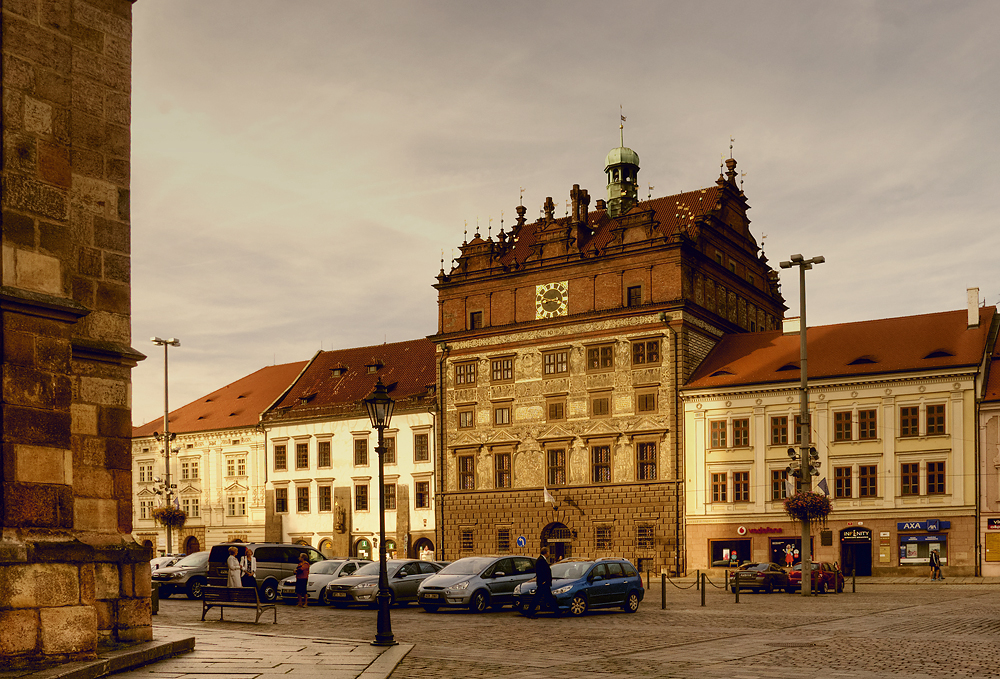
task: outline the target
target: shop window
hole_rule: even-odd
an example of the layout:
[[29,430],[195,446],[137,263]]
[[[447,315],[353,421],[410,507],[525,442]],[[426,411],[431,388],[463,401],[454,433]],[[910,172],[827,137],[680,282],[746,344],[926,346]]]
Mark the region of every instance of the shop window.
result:
[[513,369],[514,361],[512,357],[506,357],[491,360],[491,381],[495,383],[509,382],[513,381]]
[[287,488],[275,488],[275,513],[286,513],[288,510],[288,495]]
[[657,446],[655,442],[639,442],[636,447],[637,451],[637,480],[642,481],[649,481],[656,480],[657,476]]
[[942,435],[946,433],[945,426],[945,404],[935,404],[927,406],[926,412],[927,422],[927,435]]
[[455,364],[455,386],[463,385],[468,386],[476,383],[476,363],[474,362]]
[[655,365],[660,363],[660,339],[653,340],[641,340],[632,342],[632,362],[634,366],[639,365]]
[[733,502],[750,502],[750,471],[739,471],[733,473]]
[[711,473],[712,503],[723,503],[727,502],[727,473]]
[[777,416],[770,419],[771,427],[771,445],[786,445],[788,442],[788,416]]
[[901,471],[900,475],[901,481],[901,494],[905,496],[908,495],[919,495],[919,463],[907,463],[901,465]]
[[919,435],[919,407],[900,407],[900,437],[914,437]]
[[551,449],[547,451],[548,486],[566,485],[566,454],[565,449]]
[[852,467],[837,467],[834,469],[835,483],[834,496],[841,499],[852,498]]
[[723,420],[717,420],[710,423],[711,444],[711,448],[715,449],[727,447],[727,423]]
[[494,453],[495,480],[495,488],[499,489],[512,488],[511,469],[511,457],[510,453]]
[[429,461],[429,436],[425,433],[419,433],[414,435],[414,462],[424,462]]
[[369,511],[369,496],[368,491],[369,489],[367,485],[357,485],[355,488],[355,511]]
[[475,476],[474,455],[463,455],[458,457],[459,490],[475,490]]
[[945,461],[939,461],[937,462],[927,462],[927,495],[936,495],[945,494]]
[[728,566],[729,565],[736,566],[743,560],[749,559],[751,554],[751,540],[746,539],[744,540],[718,540],[710,542],[710,565]]
[[848,411],[834,412],[834,423],[835,427],[834,436],[835,441],[851,441],[853,436],[852,429],[852,412]]
[[602,372],[614,369],[614,345],[604,345],[602,346],[592,346],[587,348],[587,372]]
[[548,352],[543,355],[543,371],[546,376],[568,373],[568,350],[560,350],[558,351]]
[[877,465],[861,465],[859,468],[859,497],[877,497]]
[[282,444],[274,446],[274,467],[276,471],[283,471],[287,470],[287,450],[286,445]]
[[771,470],[771,500],[784,500],[787,496],[787,489],[786,482],[789,475],[786,470]]
[[611,450],[610,446],[595,446],[591,448],[592,466],[592,483],[611,483]]
[[749,429],[749,418],[741,418],[732,420],[733,434],[733,447],[748,447],[750,444]]
[[368,440],[364,438],[354,439],[354,466],[368,466]]
[[859,440],[872,440],[878,438],[877,427],[877,410],[872,409],[868,410],[863,410],[858,412],[859,428]]

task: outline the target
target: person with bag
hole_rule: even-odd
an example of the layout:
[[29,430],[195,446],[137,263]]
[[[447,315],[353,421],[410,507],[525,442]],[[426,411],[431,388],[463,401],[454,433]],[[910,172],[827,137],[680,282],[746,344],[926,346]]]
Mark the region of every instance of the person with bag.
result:
[[241,579],[243,587],[257,588],[256,575],[256,570],[257,562],[250,547],[246,547],[244,555],[240,560],[240,566],[242,574]]
[[298,557],[299,561],[295,569],[295,590],[298,601],[297,606],[305,608],[308,602],[308,581],[310,566],[306,552],[300,552]]
[[930,558],[931,580],[944,580],[941,568],[941,562],[939,550],[932,549],[930,552]]

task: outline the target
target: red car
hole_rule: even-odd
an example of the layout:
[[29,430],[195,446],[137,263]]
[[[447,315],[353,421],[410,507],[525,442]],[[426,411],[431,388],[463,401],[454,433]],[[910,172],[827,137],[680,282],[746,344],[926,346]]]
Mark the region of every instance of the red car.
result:
[[[844,591],[845,578],[836,565],[825,562],[813,563],[812,567],[812,590],[821,593],[834,589],[839,593]],[[800,563],[793,566],[788,574],[791,588],[801,590],[802,564]]]

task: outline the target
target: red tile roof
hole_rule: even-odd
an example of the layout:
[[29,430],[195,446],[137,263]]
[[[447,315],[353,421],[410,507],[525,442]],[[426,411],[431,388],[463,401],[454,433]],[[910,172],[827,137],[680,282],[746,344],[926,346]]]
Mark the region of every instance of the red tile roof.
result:
[[[258,424],[261,413],[279,397],[293,382],[307,364],[306,360],[292,363],[266,367],[169,413],[170,432],[185,433],[252,426]],[[163,431],[162,417],[133,429],[132,437],[150,436],[155,431]]]
[[[337,409],[353,410],[359,407],[360,401],[370,395],[379,377],[388,388],[390,396],[398,402],[420,398],[433,391],[436,380],[434,343],[425,338],[403,342],[331,351],[320,351],[313,359],[306,370],[273,410],[304,417],[310,411]],[[340,377],[333,374],[333,368],[347,369]],[[369,374],[367,366],[376,366],[375,372]],[[275,413],[269,413],[268,418],[275,417]],[[405,407],[403,402],[396,407]]]
[[984,397],[983,402],[993,402],[1000,401],[1000,343],[998,343],[993,352],[989,369],[989,374]]
[[[968,328],[966,310],[812,327],[808,330],[808,374],[810,379],[829,378],[976,366],[982,361],[996,307],[979,308],[980,322],[978,328]],[[685,389],[697,389],[799,381],[800,336],[771,332],[727,335],[709,354],[686,384]]]

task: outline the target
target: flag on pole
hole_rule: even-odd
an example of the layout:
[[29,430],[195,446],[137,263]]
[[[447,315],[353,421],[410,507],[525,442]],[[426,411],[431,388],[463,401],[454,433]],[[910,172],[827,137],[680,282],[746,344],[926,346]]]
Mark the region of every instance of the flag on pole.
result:
[[795,484],[791,478],[786,478],[785,483],[786,497],[792,497],[795,493]]
[[825,495],[829,496],[830,494],[827,481],[825,477],[817,483],[818,488],[823,491]]
[[553,504],[555,508],[557,508],[555,499],[548,490],[546,486],[543,486],[543,499],[544,503],[549,503]]

